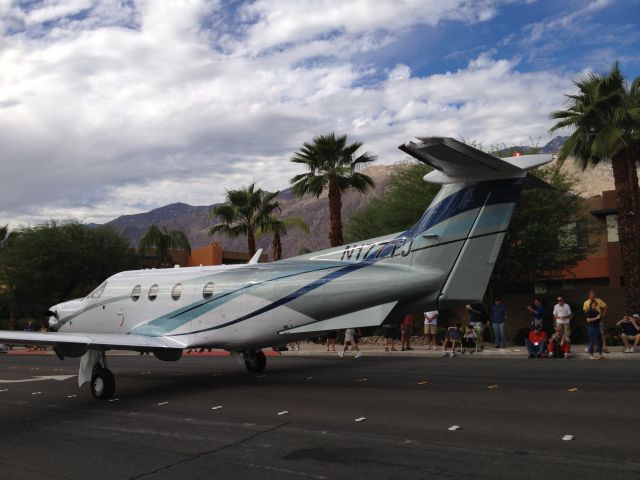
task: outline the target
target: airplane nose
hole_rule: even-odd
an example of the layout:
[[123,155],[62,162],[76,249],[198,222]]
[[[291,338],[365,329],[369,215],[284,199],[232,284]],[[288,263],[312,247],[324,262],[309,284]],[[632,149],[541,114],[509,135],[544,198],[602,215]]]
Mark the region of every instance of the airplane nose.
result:
[[54,332],[57,328],[59,318],[57,310],[53,308],[51,308],[44,314],[49,317],[48,320],[49,329],[53,330]]

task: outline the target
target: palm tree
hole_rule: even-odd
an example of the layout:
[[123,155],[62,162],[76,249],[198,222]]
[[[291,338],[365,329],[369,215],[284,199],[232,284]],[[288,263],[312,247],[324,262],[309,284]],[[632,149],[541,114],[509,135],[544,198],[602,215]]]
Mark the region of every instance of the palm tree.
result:
[[161,266],[170,266],[170,262],[171,258],[169,253],[169,249],[180,250],[185,250],[188,255],[191,251],[191,247],[188,238],[182,231],[178,230],[168,231],[165,226],[159,227],[154,224],[147,231],[140,241],[139,246],[140,251],[144,251],[154,249],[159,260]]
[[299,217],[291,216],[283,219],[274,218],[263,226],[260,230],[256,232],[256,236],[259,237],[268,233],[273,233],[273,237],[271,245],[272,251],[272,257],[273,261],[281,260],[282,256],[282,248],[281,237],[288,234],[288,229],[293,228],[298,228],[307,233],[309,233],[309,229],[305,222]]
[[343,244],[341,211],[342,207],[342,193],[351,188],[363,193],[376,184],[369,176],[357,172],[356,168],[365,163],[372,162],[377,158],[368,152],[356,156],[356,152],[362,147],[362,142],[354,142],[348,146],[346,134],[336,138],[334,132],[327,135],[321,135],[313,139],[313,143],[304,143],[302,148],[292,156],[291,162],[304,164],[308,169],[307,173],[294,176],[290,181],[293,186],[293,191],[299,198],[309,192],[319,198],[324,188],[328,186],[329,210],[329,239],[331,247]]
[[273,213],[280,210],[279,202],[273,200],[281,192],[269,193],[255,187],[255,182],[247,187],[242,187],[237,190],[227,190],[226,203],[211,209],[210,216],[221,218],[221,223],[210,227],[209,235],[222,234],[232,237],[247,235],[248,252],[253,256],[256,250],[255,239],[256,231],[273,221]]
[[640,194],[636,167],[640,150],[640,77],[636,78],[629,89],[616,61],[610,72],[604,76],[589,74],[579,77],[574,83],[578,89],[578,94],[568,96],[568,109],[551,113],[550,118],[560,120],[552,127],[551,132],[565,128],[575,129],[562,148],[559,157],[561,163],[571,155],[583,169],[606,162],[611,164],[614,178],[618,209],[617,219],[627,305],[630,311],[640,311],[640,250],[638,242],[640,235]]

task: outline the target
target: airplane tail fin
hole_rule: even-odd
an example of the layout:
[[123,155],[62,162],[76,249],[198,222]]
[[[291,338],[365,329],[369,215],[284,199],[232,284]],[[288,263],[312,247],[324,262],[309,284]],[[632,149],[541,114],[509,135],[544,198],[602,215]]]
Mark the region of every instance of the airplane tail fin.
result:
[[[437,300],[438,307],[442,309],[452,306],[482,300],[518,199],[528,175],[527,171],[552,161],[551,155],[529,155],[500,159],[450,138],[430,137],[408,142],[398,148],[435,169],[424,177],[425,181],[442,184],[441,190],[420,219],[412,228],[402,234],[401,258],[418,268],[422,265],[439,268],[447,274]],[[540,179],[531,183],[540,185]]]

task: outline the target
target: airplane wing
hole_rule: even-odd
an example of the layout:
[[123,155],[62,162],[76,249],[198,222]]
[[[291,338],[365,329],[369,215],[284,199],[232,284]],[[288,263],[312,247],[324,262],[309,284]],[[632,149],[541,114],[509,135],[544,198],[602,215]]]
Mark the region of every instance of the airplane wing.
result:
[[89,348],[102,349],[115,349],[130,350],[176,348],[185,348],[184,344],[166,337],[154,337],[138,335],[86,333],[34,332],[12,331],[0,331],[0,342],[11,344],[30,345],[83,345]]

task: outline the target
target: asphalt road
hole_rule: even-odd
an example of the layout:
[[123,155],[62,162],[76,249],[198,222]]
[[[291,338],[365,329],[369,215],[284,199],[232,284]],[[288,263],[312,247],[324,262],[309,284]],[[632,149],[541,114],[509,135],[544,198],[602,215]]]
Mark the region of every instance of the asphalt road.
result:
[[[52,356],[1,356],[0,361],[0,473],[1,479],[177,479],[289,479],[532,478],[638,478],[640,467],[639,361],[531,360],[524,358],[365,357],[361,359],[313,356],[269,358],[265,375],[250,375],[231,357],[186,358],[174,363],[161,362],[151,357],[115,356],[109,359],[117,381],[116,401],[94,401],[86,386],[78,391],[76,378],[33,380],[37,376],[77,375],[78,359],[61,362]],[[564,435],[574,435],[574,440],[562,441]]]

